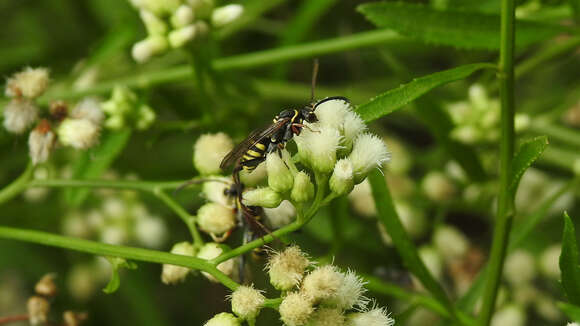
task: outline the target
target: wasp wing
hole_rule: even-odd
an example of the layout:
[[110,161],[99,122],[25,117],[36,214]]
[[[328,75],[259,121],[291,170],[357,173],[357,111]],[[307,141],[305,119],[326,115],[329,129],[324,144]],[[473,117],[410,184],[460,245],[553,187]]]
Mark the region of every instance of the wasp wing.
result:
[[220,164],[220,168],[224,169],[233,164],[244,154],[253,146],[263,139],[265,137],[269,137],[287,123],[291,119],[289,118],[280,119],[280,120],[261,129],[258,129],[252,132],[247,138],[232,149],[222,160]]

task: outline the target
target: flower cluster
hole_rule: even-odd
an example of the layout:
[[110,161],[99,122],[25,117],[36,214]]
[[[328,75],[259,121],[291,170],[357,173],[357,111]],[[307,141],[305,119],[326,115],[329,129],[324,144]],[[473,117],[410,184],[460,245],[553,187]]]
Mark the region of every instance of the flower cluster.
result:
[[104,123],[105,127],[110,129],[117,130],[127,127],[134,127],[139,130],[144,130],[150,127],[155,120],[156,116],[155,112],[150,106],[143,102],[128,88],[124,86],[116,86],[112,92],[111,98],[102,104],[102,110],[107,113],[108,116]]
[[243,13],[242,5],[232,4],[216,8],[213,0],[129,0],[137,10],[147,30],[147,37],[133,45],[132,57],[138,62],[142,63],[148,61],[151,57],[165,53],[171,48],[180,48],[196,39],[203,38],[209,31],[210,26],[218,28],[224,26],[237,19]]
[[[390,326],[394,324],[394,320],[390,318],[385,308],[378,308],[374,304],[369,306],[370,300],[365,295],[364,281],[352,271],[342,272],[335,266],[328,265],[312,268],[313,264],[305,254],[296,246],[291,246],[280,252],[275,252],[271,255],[267,268],[271,284],[283,293],[281,302],[278,308],[281,320],[288,326],[316,325],[357,326]],[[230,298],[232,311],[235,315],[227,313],[218,314],[208,321],[204,326],[221,325],[228,326],[239,325],[245,320],[253,322],[266,300],[261,291],[255,289],[251,286],[241,286],[232,293]]]

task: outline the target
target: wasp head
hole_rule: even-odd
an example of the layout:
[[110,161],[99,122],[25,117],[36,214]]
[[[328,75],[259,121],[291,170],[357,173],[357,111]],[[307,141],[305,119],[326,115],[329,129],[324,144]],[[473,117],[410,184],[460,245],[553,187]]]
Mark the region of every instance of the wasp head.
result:
[[301,115],[302,119],[310,123],[318,122],[318,119],[316,115],[313,110],[309,107],[304,107],[306,108],[301,109],[300,114]]

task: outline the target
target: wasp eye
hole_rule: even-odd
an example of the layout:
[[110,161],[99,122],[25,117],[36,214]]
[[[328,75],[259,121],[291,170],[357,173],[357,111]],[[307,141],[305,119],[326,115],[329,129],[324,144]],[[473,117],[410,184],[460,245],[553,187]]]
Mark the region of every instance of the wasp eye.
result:
[[319,121],[318,120],[318,119],[316,115],[312,112],[311,112],[307,115],[307,119],[306,120],[311,123]]

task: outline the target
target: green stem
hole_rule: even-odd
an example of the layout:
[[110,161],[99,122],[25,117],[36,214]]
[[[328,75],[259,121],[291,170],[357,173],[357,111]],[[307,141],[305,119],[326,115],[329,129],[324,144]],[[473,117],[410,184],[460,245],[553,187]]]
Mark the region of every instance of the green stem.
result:
[[23,173],[15,180],[10,184],[0,190],[0,204],[1,204],[11,199],[21,193],[26,189],[28,183],[32,177],[34,168],[32,164],[33,163],[29,163]]
[[277,310],[283,299],[284,298],[276,298],[272,299],[266,299],[263,306],[269,308],[275,309]]
[[198,230],[197,229],[194,217],[187,212],[184,208],[171,197],[167,195],[163,190],[159,190],[154,192],[154,194],[178,215],[187,226],[192,236],[194,243],[198,248],[203,246],[204,242]]
[[159,190],[176,189],[190,180],[178,181],[161,181],[157,182],[153,181],[123,180],[84,180],[50,179],[44,180],[32,180],[25,185],[28,187],[64,187],[69,188],[73,187],[102,188],[120,189],[135,190],[147,192],[153,192],[157,189]]
[[193,257],[168,253],[154,250],[106,244],[87,240],[56,235],[49,233],[37,231],[5,227],[0,227],[0,238],[30,242],[50,246],[74,250],[101,256],[110,256],[153,263],[177,265],[203,271],[213,276],[220,282],[231,290],[235,290],[240,285],[220,271],[213,265],[205,260]]
[[509,238],[510,231],[514,213],[513,197],[509,190],[509,179],[514,151],[514,117],[515,113],[514,96],[514,76],[515,4],[514,0],[501,0],[501,33],[500,56],[498,68],[498,74],[501,103],[501,132],[500,155],[500,184],[497,215],[495,223],[489,262],[489,271],[486,276],[486,286],[483,298],[481,317],[481,324],[485,326],[489,325],[493,314]]

